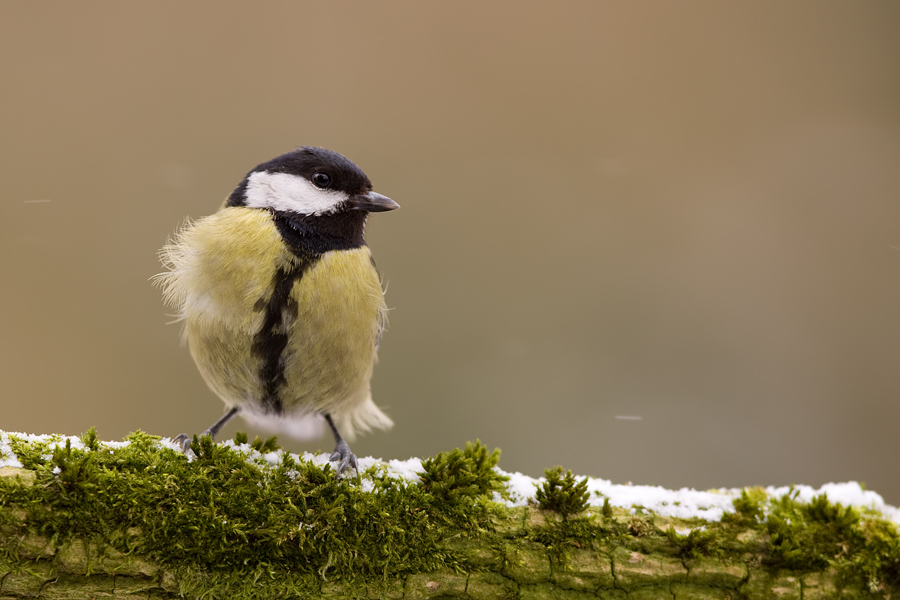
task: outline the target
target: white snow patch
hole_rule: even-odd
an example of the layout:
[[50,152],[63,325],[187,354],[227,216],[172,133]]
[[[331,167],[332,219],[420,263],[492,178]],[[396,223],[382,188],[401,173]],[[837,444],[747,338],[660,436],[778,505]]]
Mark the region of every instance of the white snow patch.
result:
[[22,468],[23,466],[9,444],[9,434],[5,432],[0,432],[0,468],[5,467]]
[[391,459],[387,464],[392,475],[400,479],[404,479],[409,482],[417,483],[420,479],[420,475],[422,472],[422,461],[416,457],[404,460]]
[[[796,493],[799,500],[806,502],[810,501],[814,496],[824,493],[831,502],[837,503],[847,506],[862,507],[880,512],[893,521],[900,523],[900,509],[886,504],[880,494],[870,490],[866,490],[856,481],[840,483],[828,483],[816,489],[806,485],[799,485],[793,486],[793,490],[787,486],[776,487],[772,486],[766,488],[766,492],[771,496],[779,497],[791,493]],[[738,495],[741,490],[737,490]]]
[[182,449],[180,444],[176,443],[172,439],[167,437],[164,437],[159,440],[158,444],[164,448],[176,451],[181,452]]
[[330,454],[321,453],[319,454],[313,454],[308,452],[304,452],[303,456],[293,455],[298,459],[311,463],[320,467],[324,467],[330,463],[329,458]]
[[[587,491],[591,494],[587,503],[591,506],[602,506],[608,497],[611,506],[626,508],[638,507],[655,512],[661,515],[683,518],[699,517],[711,521],[719,520],[724,512],[733,510],[732,499],[740,494],[740,490],[726,490],[701,491],[685,488],[678,490],[670,490],[658,486],[622,484],[614,484],[609,480],[588,477]],[[534,478],[518,473],[500,472],[510,477],[508,485],[512,500],[509,504],[513,506],[522,506],[534,499],[537,486],[544,482],[545,478]]]
[[[724,513],[734,511],[733,500],[741,495],[742,489],[737,488],[727,489],[723,488],[703,491],[687,488],[672,490],[657,486],[624,484],[614,484],[608,480],[588,477],[587,489],[590,493],[589,506],[602,506],[608,497],[611,506],[626,508],[650,510],[660,515],[681,518],[700,518],[710,521],[719,521]],[[796,493],[799,500],[807,502],[817,495],[825,493],[830,501],[844,505],[871,509],[900,524],[900,509],[886,504],[881,496],[875,492],[863,489],[858,482],[827,483],[819,488],[803,485],[764,488],[769,497],[780,497],[790,493]],[[500,472],[510,477],[508,487],[511,497],[510,506],[524,506],[533,498],[538,485],[546,480],[542,477],[535,479],[519,473]]]
[[101,446],[111,449],[118,449],[128,447],[132,442],[125,440],[123,441],[105,441],[101,442]]

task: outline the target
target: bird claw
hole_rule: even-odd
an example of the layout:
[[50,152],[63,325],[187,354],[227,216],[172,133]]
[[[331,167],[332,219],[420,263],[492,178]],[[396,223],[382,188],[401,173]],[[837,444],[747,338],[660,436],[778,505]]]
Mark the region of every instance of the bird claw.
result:
[[348,445],[342,438],[337,443],[334,451],[328,460],[333,462],[338,461],[339,463],[336,469],[336,477],[340,477],[343,472],[349,465],[358,472],[357,458]]
[[186,433],[182,433],[173,438],[173,442],[181,447],[183,453],[187,454],[190,450],[191,440]]

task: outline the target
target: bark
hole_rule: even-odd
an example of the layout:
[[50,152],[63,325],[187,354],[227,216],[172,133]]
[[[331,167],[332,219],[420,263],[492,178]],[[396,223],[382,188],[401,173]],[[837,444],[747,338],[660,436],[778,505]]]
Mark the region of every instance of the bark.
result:
[[[311,577],[305,596],[321,598],[394,598],[407,600],[431,598],[508,599],[654,598],[695,599],[728,598],[761,598],[798,599],[873,597],[861,590],[840,588],[834,571],[806,573],[770,573],[753,565],[754,557],[681,559],[658,552],[640,553],[619,548],[608,551],[576,550],[567,553],[564,565],[541,544],[521,542],[505,549],[513,559],[501,569],[492,568],[497,550],[469,540],[457,540],[481,566],[470,572],[441,571],[413,574],[394,581],[376,581],[374,586],[347,584]],[[16,539],[3,539],[5,546],[15,545],[21,561],[18,566],[8,565],[0,586],[0,597],[55,599],[121,598],[182,598],[177,574],[143,558],[90,547],[79,541],[55,550],[49,539],[25,535]],[[264,583],[260,583],[259,597],[266,597]]]

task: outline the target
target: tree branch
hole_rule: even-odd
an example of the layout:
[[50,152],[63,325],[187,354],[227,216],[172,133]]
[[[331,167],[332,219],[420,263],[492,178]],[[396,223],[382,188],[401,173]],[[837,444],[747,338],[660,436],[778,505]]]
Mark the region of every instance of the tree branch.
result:
[[272,442],[215,445],[208,440],[195,441],[193,460],[143,433],[131,434],[125,444],[101,443],[91,431],[80,438],[0,436],[0,461],[21,466],[0,467],[0,596],[19,598],[662,598],[822,598],[889,597],[900,592],[900,537],[896,525],[874,511],[837,505],[820,496],[807,504],[789,496],[771,498],[758,488],[744,491],[721,521],[671,518],[645,509],[610,505],[589,506],[584,480],[550,469],[529,506],[509,506],[505,478],[495,467],[499,455],[476,443],[423,461],[419,475],[406,479],[384,464],[371,462],[359,478],[337,480],[324,460],[273,451]]

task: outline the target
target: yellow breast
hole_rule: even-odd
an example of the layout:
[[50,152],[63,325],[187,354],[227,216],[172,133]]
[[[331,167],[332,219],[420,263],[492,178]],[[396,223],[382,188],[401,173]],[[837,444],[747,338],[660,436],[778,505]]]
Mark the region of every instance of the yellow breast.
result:
[[227,208],[189,224],[178,233],[174,242],[163,249],[161,258],[170,271],[160,276],[166,302],[178,310],[179,319],[199,325],[214,321],[223,326],[249,333],[257,331],[261,323],[261,313],[253,307],[262,298],[268,297],[276,270],[285,266],[290,259],[268,212],[234,207]]
[[367,399],[377,340],[383,327],[386,311],[381,285],[367,246],[358,249],[327,252],[294,285],[291,296],[297,302],[297,314],[291,326],[284,366],[286,381],[282,394],[285,406],[312,406],[319,410],[336,410],[343,406]]
[[254,411],[267,389],[263,376],[265,359],[259,352],[259,334],[264,324],[266,307],[271,298],[277,273],[299,269],[302,274],[292,282],[288,302],[281,314],[280,332],[287,334],[287,343],[277,361],[283,379],[278,393],[286,411],[334,410],[369,400],[369,380],[386,309],[380,282],[367,247],[327,252],[311,264],[294,256],[282,241],[269,212],[233,206],[186,227],[162,255],[170,270],[160,278],[167,301],[178,309],[193,356],[206,382],[228,404]]

